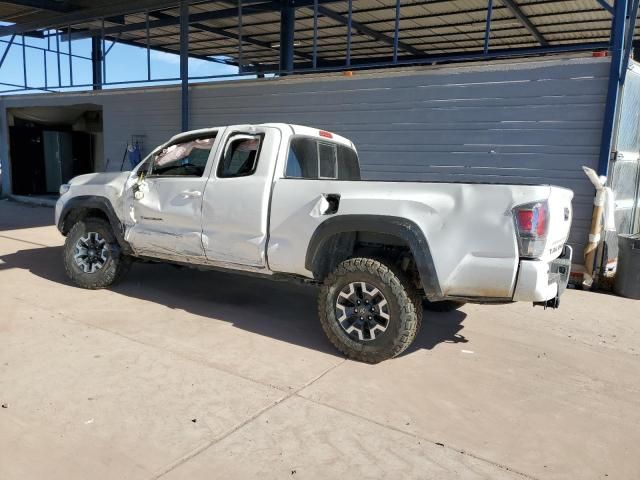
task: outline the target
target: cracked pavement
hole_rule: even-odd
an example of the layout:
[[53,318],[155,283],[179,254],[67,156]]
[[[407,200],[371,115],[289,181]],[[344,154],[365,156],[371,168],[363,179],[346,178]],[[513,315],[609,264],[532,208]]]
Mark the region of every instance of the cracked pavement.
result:
[[636,453],[640,438],[640,303],[610,295],[568,290],[557,312],[522,304],[500,306],[465,305],[458,313],[425,313],[424,325],[414,345],[402,357],[373,366],[344,360],[326,340],[317,319],[314,288],[225,273],[179,269],[168,265],[136,264],[123,282],[110,290],[90,291],[72,287],[62,268],[62,238],[52,224],[53,210],[0,200],[0,479],[46,479],[365,478],[503,479],[639,479],[640,461]]

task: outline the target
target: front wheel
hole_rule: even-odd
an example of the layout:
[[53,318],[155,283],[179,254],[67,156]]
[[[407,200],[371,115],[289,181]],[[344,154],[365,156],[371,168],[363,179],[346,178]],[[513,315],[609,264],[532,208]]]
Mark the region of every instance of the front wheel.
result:
[[318,303],[319,315],[322,327],[332,344],[349,358],[369,363],[376,363],[397,356],[409,347],[415,338],[419,330],[422,318],[422,310],[419,297],[401,271],[390,264],[370,258],[352,258],[339,264],[335,271],[328,276],[320,290]]
[[72,227],[67,236],[64,247],[64,260],[65,270],[69,278],[80,287],[91,289],[98,289],[108,287],[121,279],[128,270],[131,262],[130,258],[120,253],[119,247],[110,225],[107,221],[97,218],[90,218],[79,221]]

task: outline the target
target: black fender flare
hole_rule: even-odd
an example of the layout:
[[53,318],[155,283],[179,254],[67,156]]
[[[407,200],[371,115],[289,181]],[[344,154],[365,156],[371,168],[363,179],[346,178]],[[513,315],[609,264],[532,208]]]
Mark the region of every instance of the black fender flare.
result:
[[381,233],[397,237],[404,241],[408,246],[415,260],[425,294],[431,301],[444,298],[429,245],[423,231],[415,222],[402,217],[379,215],[361,215],[349,214],[334,217],[330,217],[319,225],[314,232],[308,246],[305,261],[305,268],[315,274],[326,259],[327,254],[331,256],[333,252],[327,250],[327,243],[334,235],[342,233],[355,233],[360,231]]
[[99,196],[84,195],[86,196],[77,196],[70,199],[64,204],[59,217],[57,228],[65,236],[68,229],[66,223],[69,216],[74,210],[99,210],[106,216],[111,226],[120,247],[124,253],[132,253],[132,249],[124,237],[124,227],[108,198]]

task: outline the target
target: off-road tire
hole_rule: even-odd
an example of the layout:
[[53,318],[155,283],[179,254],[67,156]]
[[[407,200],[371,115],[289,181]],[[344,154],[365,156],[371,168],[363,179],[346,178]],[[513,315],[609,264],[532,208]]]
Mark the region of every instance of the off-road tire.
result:
[[[368,363],[377,363],[397,356],[407,349],[414,340],[421,326],[422,314],[420,299],[411,283],[399,269],[383,260],[367,258],[353,258],[342,262],[325,280],[318,297],[318,313],[323,330],[332,344],[348,358]],[[366,282],[380,290],[388,302],[390,317],[386,331],[373,340],[365,341],[355,340],[340,326],[336,312],[336,300],[342,289],[351,282]]]
[[466,304],[466,302],[460,301],[449,300],[434,302],[432,302],[425,298],[423,298],[422,303],[424,309],[434,312],[450,312],[458,309]]
[[[121,253],[116,239],[109,223],[101,218],[87,218],[75,223],[67,235],[65,242],[63,255],[66,274],[74,283],[83,288],[90,289],[99,289],[108,287],[120,281],[129,270],[131,263],[131,258]],[[77,264],[74,258],[76,242],[89,232],[97,232],[107,243],[110,252],[104,265],[98,270],[93,273],[85,273]]]

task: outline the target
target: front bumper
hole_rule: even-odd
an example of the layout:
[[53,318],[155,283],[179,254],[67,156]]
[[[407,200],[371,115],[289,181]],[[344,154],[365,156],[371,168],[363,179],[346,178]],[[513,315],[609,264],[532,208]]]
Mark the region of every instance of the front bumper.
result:
[[570,274],[572,254],[572,247],[565,245],[561,255],[550,263],[537,260],[521,260],[514,293],[513,299],[515,301],[546,302],[557,298],[563,293],[567,286]]
[[54,215],[54,222],[58,229],[61,230],[60,219],[61,213],[65,203],[61,196],[57,201],[55,206]]

